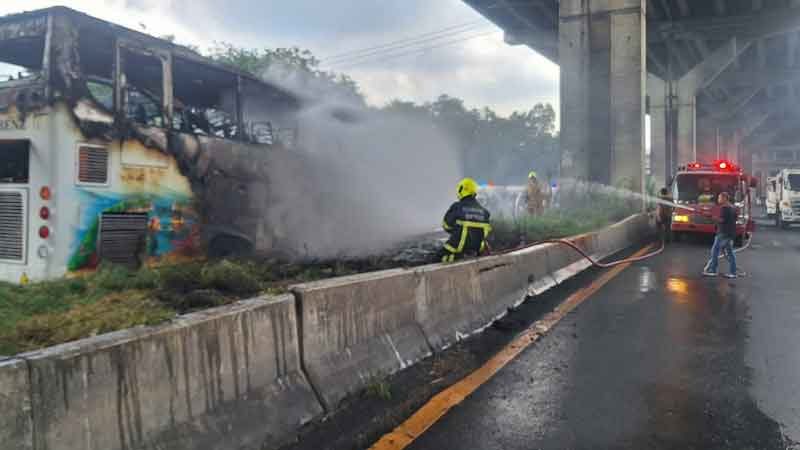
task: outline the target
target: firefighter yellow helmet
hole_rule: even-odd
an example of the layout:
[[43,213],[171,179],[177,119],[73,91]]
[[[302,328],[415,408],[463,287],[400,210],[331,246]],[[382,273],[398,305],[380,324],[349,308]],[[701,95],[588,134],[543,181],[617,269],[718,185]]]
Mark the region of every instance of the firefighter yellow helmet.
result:
[[538,174],[534,171],[530,171],[528,175],[528,176],[529,179],[533,179],[538,178],[537,175]]
[[469,196],[473,196],[477,194],[478,190],[478,186],[474,179],[468,178],[464,178],[458,183],[457,188],[457,196],[459,200]]

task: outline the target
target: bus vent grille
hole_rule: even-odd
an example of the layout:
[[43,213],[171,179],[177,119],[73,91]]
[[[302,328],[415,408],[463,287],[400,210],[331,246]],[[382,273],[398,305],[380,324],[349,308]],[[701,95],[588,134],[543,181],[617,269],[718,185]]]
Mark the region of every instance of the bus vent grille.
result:
[[140,265],[140,256],[143,252],[146,241],[148,218],[147,214],[139,213],[120,214],[116,213],[103,213],[100,219],[100,232],[98,238],[98,245],[99,255],[101,260],[134,268]]
[[81,146],[79,150],[78,179],[79,183],[102,184],[108,184],[109,151],[105,148],[99,147]]
[[0,191],[0,260],[20,262],[24,261],[25,255],[25,200],[22,191]]

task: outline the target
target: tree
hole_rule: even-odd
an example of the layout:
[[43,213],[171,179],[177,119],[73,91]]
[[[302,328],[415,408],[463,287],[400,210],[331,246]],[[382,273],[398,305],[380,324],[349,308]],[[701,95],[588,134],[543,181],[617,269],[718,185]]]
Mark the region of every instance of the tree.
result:
[[422,119],[428,119],[431,117],[432,113],[430,105],[419,105],[411,101],[406,101],[398,99],[394,99],[381,109],[383,112]]
[[522,184],[530,170],[535,170],[547,179],[556,176],[560,158],[558,150],[558,139],[555,135],[555,111],[550,104],[537,104],[527,111],[516,111],[507,117],[502,117],[489,107],[478,109],[468,109],[462,99],[442,94],[434,102],[422,104],[395,99],[381,109],[385,112],[430,121],[434,126],[450,137],[450,141],[456,146],[462,157],[464,173],[483,181],[490,181],[500,184]]
[[362,106],[367,104],[355,81],[347,75],[323,70],[319,68],[320,62],[311,51],[298,48],[250,49],[237,47],[229,43],[220,42],[208,51],[207,57],[238,68],[243,71],[268,81],[277,83],[292,90],[301,91],[314,97],[344,101]]

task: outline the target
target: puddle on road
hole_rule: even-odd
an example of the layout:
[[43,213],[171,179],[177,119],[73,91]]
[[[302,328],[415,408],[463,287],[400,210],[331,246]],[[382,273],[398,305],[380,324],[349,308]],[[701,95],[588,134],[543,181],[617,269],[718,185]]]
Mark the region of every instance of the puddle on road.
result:
[[689,293],[689,287],[687,281],[680,278],[672,277],[667,280],[666,285],[667,289],[670,293],[677,294],[683,296],[687,296]]
[[640,293],[647,293],[653,291],[655,287],[656,283],[656,275],[649,267],[645,266],[640,268],[639,279],[639,289]]

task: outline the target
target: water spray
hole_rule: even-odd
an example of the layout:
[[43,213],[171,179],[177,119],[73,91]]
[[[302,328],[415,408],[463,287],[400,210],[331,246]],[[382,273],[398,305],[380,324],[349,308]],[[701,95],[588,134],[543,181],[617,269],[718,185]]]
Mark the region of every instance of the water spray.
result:
[[[565,180],[564,184],[580,191],[593,192],[599,192],[623,198],[640,200],[671,207],[680,211],[686,211],[711,217],[711,214],[694,207],[650,195],[634,192],[626,189],[593,183],[589,183],[573,180]],[[554,244],[565,245],[578,253],[595,267],[602,268],[610,268],[624,264],[643,261],[663,253],[666,247],[665,239],[662,239],[659,248],[645,255],[623,259],[607,263],[603,263],[593,258],[577,245],[566,239],[547,239],[498,253],[503,254],[547,244]],[[753,238],[751,233],[742,247],[734,250],[736,254],[750,247]],[[513,209],[519,208],[519,198],[517,198]]]

